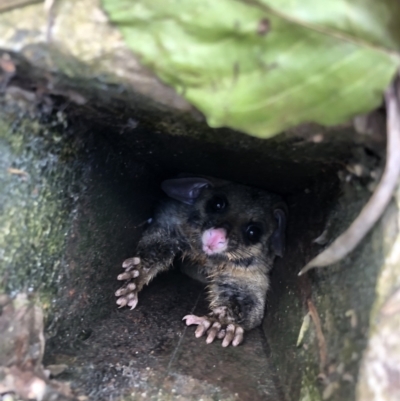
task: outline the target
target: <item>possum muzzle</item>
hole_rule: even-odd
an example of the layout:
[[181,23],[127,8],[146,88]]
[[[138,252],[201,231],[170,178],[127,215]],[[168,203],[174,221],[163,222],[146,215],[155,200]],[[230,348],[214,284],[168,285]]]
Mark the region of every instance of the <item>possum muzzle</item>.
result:
[[205,231],[202,236],[202,248],[204,252],[208,255],[210,255],[223,252],[227,249],[228,245],[227,231],[223,228],[212,228]]

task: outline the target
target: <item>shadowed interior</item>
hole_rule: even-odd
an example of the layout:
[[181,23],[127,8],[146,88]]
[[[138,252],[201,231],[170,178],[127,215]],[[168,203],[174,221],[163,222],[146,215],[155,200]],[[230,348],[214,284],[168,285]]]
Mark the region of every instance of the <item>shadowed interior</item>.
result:
[[[195,400],[200,397],[213,399],[270,400],[283,399],[279,375],[270,363],[268,342],[262,326],[246,334],[244,344],[236,348],[223,349],[219,341],[207,346],[204,338],[194,338],[194,328],[185,326],[182,317],[190,313],[201,315],[207,312],[204,286],[180,273],[178,269],[161,275],[139,294],[139,303],[135,310],[116,308],[114,293],[120,284],[115,277],[122,271],[121,264],[124,259],[133,255],[144,222],[152,215],[152,211],[164,195],[160,189],[160,182],[180,172],[211,174],[220,178],[243,181],[244,170],[257,165],[260,173],[252,177],[252,184],[268,190],[279,190],[279,181],[285,182],[283,194],[289,206],[288,241],[287,255],[277,263],[278,274],[272,273],[272,289],[268,299],[267,314],[278,306],[280,294],[285,291],[284,284],[274,276],[296,274],[299,264],[292,264],[291,252],[304,261],[313,251],[310,243],[323,229],[327,211],[337,195],[338,181],[335,174],[335,166],[324,166],[324,172],[315,168],[315,178],[307,167],[293,178],[282,172],[282,164],[275,165],[274,160],[266,159],[255,151],[239,155],[223,147],[187,138],[152,133],[138,128],[129,132],[114,132],[108,128],[87,126],[90,142],[86,181],[88,185],[85,202],[81,202],[80,212],[92,233],[98,231],[98,210],[109,221],[119,220],[118,226],[122,226],[123,235],[118,234],[120,242],[114,243],[110,265],[100,264],[96,266],[77,250],[82,244],[79,239],[83,235],[82,221],[74,228],[77,232],[69,251],[70,263],[78,265],[86,264],[86,269],[93,282],[86,285],[87,298],[98,298],[100,294],[90,294],[100,290],[102,301],[96,310],[100,316],[91,316],[90,312],[81,311],[80,320],[68,297],[63,301],[72,317],[48,343],[46,363],[66,364],[70,367],[57,378],[71,381],[77,392],[95,399],[114,399],[128,391],[134,399],[159,396],[164,393]],[[292,224],[300,210],[307,225],[299,233]],[[100,243],[113,236],[117,228],[99,233]],[[94,280],[90,271],[102,269]],[[74,288],[71,279],[65,285]],[[77,280],[83,280],[79,274]]]

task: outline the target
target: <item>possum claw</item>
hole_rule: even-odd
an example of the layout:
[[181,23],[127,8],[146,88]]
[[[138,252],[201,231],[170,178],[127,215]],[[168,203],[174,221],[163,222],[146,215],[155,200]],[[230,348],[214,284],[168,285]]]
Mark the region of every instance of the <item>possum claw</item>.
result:
[[199,317],[195,315],[187,315],[182,319],[187,321],[186,322],[187,327],[188,326],[194,324],[198,325],[197,330],[196,328],[195,334],[196,338],[202,337],[209,327],[210,327],[211,323],[207,317]]
[[198,326],[195,332],[196,339],[202,336],[207,332],[206,344],[210,344],[216,339],[214,338],[222,339],[222,346],[225,347],[230,346],[228,345],[237,346],[243,342],[244,331],[242,327],[233,323],[229,324],[225,327],[219,321],[212,317],[211,318],[206,316],[200,317],[193,315],[187,315],[182,319],[186,321],[187,326],[194,324]]
[[229,324],[226,329],[226,334],[223,340],[222,344],[223,348],[229,346],[232,342],[232,346],[236,346],[240,344],[243,340],[243,335],[244,331],[243,328],[237,325],[233,324]]
[[119,280],[129,280],[133,278],[135,278],[139,276],[139,272],[138,270],[135,270],[131,271],[127,271],[123,273],[118,275],[117,278]]
[[212,343],[220,331],[221,329],[221,324],[218,322],[214,322],[210,329],[208,331],[208,335],[206,341],[207,345],[208,344]]
[[122,267],[128,271],[129,270],[135,266],[140,264],[140,258],[138,257],[132,257],[127,259],[123,262]]
[[135,308],[137,306],[138,300],[138,296],[136,292],[132,290],[128,289],[133,287],[135,283],[129,283],[127,286],[123,287],[116,292],[116,296],[120,296],[119,297],[116,302],[119,307],[120,308],[125,306],[129,306],[131,310]]
[[125,307],[123,306],[127,305],[128,301],[127,297],[121,296],[122,297],[118,298],[116,302],[119,307],[120,308]]
[[129,306],[131,310],[135,309],[136,305],[137,307],[138,299],[138,295],[135,293],[131,293],[130,295],[129,293],[130,299],[128,301],[127,305]]
[[186,325],[189,325],[187,326],[194,324],[198,325],[203,323],[206,319],[207,320],[209,319],[206,317],[199,317],[195,315],[188,315],[184,316],[183,319],[181,319],[186,321]]
[[[146,270],[142,265],[141,267],[142,262],[141,258],[137,257],[134,257],[127,259],[123,262],[122,267],[126,270],[117,276],[117,279],[121,281],[127,281],[124,285],[115,292],[115,296],[119,298],[115,301],[120,308],[126,306],[130,307],[131,310],[137,306],[138,302],[138,293],[141,289],[143,285],[143,280],[147,280],[145,275]],[[139,278],[136,280],[134,279]]]
[[119,289],[115,292],[115,296],[120,297],[124,295],[126,295],[130,293],[136,289],[136,287],[135,283],[132,282],[125,285]]

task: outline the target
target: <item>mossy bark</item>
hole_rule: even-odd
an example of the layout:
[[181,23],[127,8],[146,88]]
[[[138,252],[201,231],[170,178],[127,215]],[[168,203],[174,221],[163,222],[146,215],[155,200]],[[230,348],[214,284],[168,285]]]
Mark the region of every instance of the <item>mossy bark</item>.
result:
[[[358,381],[360,363],[369,340],[368,333],[371,329],[371,314],[374,308],[377,285],[383,274],[382,268],[396,238],[398,211],[396,205],[392,203],[380,222],[353,253],[343,261],[333,266],[312,271],[305,277],[297,277],[298,270],[322,247],[311,242],[324,231],[325,225],[318,230],[317,214],[296,213],[294,224],[298,226],[297,233],[305,227],[309,227],[306,241],[309,245],[308,249],[299,250],[299,243],[294,231],[289,246],[290,257],[286,261],[289,267],[280,272],[274,272],[272,285],[279,289],[271,298],[270,312],[267,316],[264,325],[271,347],[274,364],[284,379],[287,399],[313,400],[326,399],[335,400],[356,399],[355,385]],[[334,238],[348,226],[369,195],[363,188],[356,185],[356,191],[345,191],[336,206],[328,212],[327,221],[333,222],[328,234]],[[316,327],[315,320],[310,315],[310,308],[308,303],[311,299],[320,320],[320,326]],[[297,343],[304,320],[309,322],[299,344]]]
[[15,103],[3,99],[1,106],[0,125],[0,151],[1,155],[0,182],[0,200],[2,212],[0,216],[0,233],[2,290],[14,294],[20,291],[39,291],[45,308],[50,307],[57,290],[60,274],[63,270],[63,258],[65,250],[65,239],[69,232],[76,195],[80,192],[79,182],[81,173],[80,167],[77,163],[77,155],[80,151],[80,146],[68,133],[63,113],[59,113],[57,118],[47,123],[40,122],[39,116],[33,116],[27,104],[21,107],[21,102]]

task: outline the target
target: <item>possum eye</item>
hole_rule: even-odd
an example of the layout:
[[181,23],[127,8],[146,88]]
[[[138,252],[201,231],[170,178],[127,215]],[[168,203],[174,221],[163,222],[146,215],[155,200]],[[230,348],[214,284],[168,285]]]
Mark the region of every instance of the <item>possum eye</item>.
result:
[[246,228],[245,233],[245,237],[252,243],[258,243],[263,233],[262,228],[259,226],[255,224],[249,224]]
[[227,208],[227,201],[225,197],[221,196],[214,196],[214,197],[210,199],[207,203],[206,210],[209,212],[221,212]]

